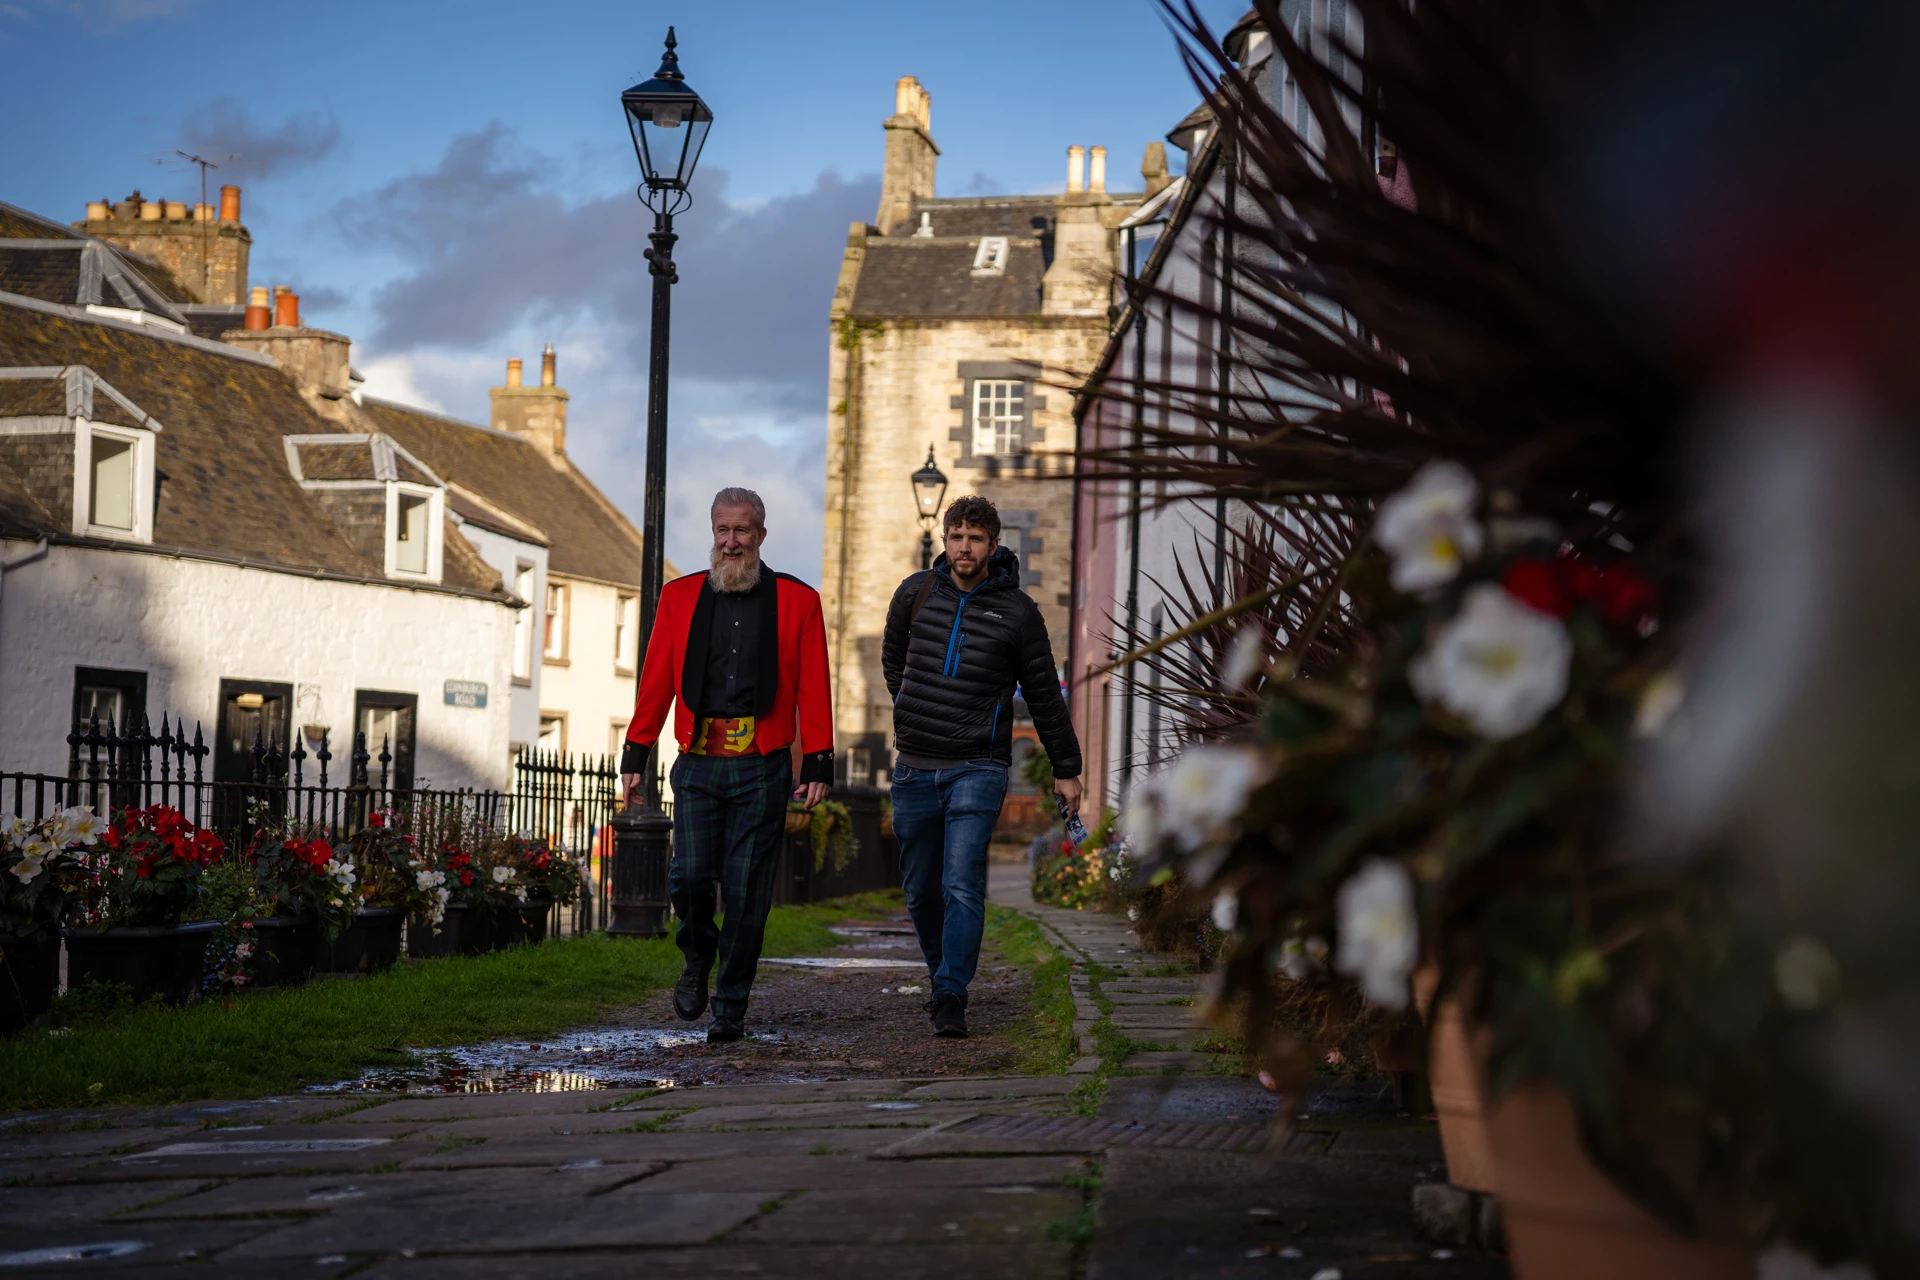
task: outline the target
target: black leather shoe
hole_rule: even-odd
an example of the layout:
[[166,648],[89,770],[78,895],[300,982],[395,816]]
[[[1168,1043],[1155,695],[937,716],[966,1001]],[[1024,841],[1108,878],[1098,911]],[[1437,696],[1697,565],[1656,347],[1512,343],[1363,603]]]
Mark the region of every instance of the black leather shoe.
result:
[[737,1042],[745,1037],[744,1027],[740,1022],[716,1018],[710,1025],[707,1037],[707,1043],[726,1043]]
[[678,1017],[687,1021],[697,1020],[706,1010],[708,1003],[708,975],[706,969],[689,962],[683,969],[674,989],[673,1000],[674,1009]]
[[964,1009],[959,999],[951,995],[942,995],[933,1002],[932,1018],[934,1035],[943,1038],[967,1038],[969,1034],[966,1022]]

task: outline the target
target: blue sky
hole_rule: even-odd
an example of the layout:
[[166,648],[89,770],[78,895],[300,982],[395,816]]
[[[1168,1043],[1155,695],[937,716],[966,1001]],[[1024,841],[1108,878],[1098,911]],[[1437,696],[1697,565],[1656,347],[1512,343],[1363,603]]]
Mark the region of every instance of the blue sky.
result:
[[[620,90],[653,72],[666,25],[677,25],[683,70],[717,114],[677,256],[668,554],[688,568],[704,560],[706,496],[725,482],[757,486],[770,503],[770,561],[812,580],[818,574],[824,463],[826,312],[848,222],[873,217],[883,132],[897,76],[914,73],[931,92],[941,195],[1059,190],[1068,144],[1108,146],[1113,188],[1136,187],[1140,152],[1190,109],[1196,96],[1152,0],[858,6],[797,3],[506,3],[399,0],[302,5],[214,0],[0,0],[0,43],[9,138],[0,199],[67,221],[101,198],[197,199],[197,171],[165,161],[176,147],[242,158],[213,179],[239,182],[254,243],[252,283],[293,285],[309,322],[349,334],[371,391],[480,421],[508,355],[533,359],[552,340],[570,393],[569,451],[635,519],[639,518],[647,324],[643,212],[631,195],[638,173],[616,103]],[[1246,6],[1212,0],[1201,11],[1222,25]]]

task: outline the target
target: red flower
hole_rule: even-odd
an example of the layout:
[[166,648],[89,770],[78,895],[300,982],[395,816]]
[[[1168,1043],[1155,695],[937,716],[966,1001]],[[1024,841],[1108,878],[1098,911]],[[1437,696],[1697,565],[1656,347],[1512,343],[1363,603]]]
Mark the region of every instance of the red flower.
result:
[[471,871],[467,870],[460,870],[459,875],[460,882],[464,886],[470,886],[473,882],[473,875]]
[[154,854],[146,854],[137,859],[135,871],[137,878],[149,878],[158,855]]
[[368,820],[369,827],[377,829],[386,826],[385,814],[378,812],[371,814]]
[[118,826],[109,827],[102,833],[101,840],[111,850],[118,851],[121,847],[124,837],[122,830]]
[[1577,602],[1576,590],[1562,566],[1569,563],[1531,559],[1518,561],[1509,568],[1502,581],[1505,590],[1521,602],[1540,612],[1564,619],[1570,616]]
[[1636,630],[1652,620],[1655,591],[1652,584],[1629,563],[1621,562],[1600,571],[1592,594],[1603,615],[1615,625]]

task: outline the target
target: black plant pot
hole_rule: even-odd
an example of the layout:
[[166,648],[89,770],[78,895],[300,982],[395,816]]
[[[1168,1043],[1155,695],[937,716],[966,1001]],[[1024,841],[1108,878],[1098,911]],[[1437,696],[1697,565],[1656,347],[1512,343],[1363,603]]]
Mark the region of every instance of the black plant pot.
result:
[[337,938],[323,944],[320,959],[320,972],[352,974],[381,972],[397,963],[400,953],[401,931],[406,919],[404,908],[363,908],[356,911],[351,921]]
[[44,939],[31,939],[0,935],[0,1012],[0,1033],[12,1033],[47,1011],[58,987],[60,938],[56,933]]
[[312,917],[273,916],[253,919],[246,933],[254,948],[249,964],[255,987],[281,987],[297,985],[311,977],[320,964],[325,941],[320,922]]
[[175,928],[117,927],[102,931],[86,928],[66,929],[69,990],[89,982],[120,983],[128,987],[137,1002],[158,996],[172,1003],[183,1003],[199,990],[204,975],[205,953],[217,922],[207,921],[184,924]]
[[523,922],[526,942],[536,945],[544,942],[548,937],[554,902],[550,897],[532,896],[518,911]]
[[490,911],[492,930],[489,950],[500,950],[523,945],[529,940],[529,929],[519,904],[495,905]]
[[484,911],[457,904],[447,906],[438,933],[426,921],[415,919],[407,924],[407,950],[411,959],[424,959],[474,954],[484,949],[484,938],[490,934]]

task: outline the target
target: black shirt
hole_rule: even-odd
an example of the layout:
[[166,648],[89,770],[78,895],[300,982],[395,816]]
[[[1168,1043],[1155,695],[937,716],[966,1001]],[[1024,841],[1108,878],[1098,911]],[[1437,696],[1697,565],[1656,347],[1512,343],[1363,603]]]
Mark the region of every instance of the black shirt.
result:
[[714,592],[707,669],[696,714],[701,717],[739,718],[755,714],[760,614],[759,591],[773,589],[772,575],[763,568],[760,583],[752,590],[740,593]]

